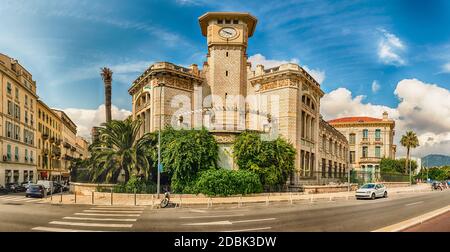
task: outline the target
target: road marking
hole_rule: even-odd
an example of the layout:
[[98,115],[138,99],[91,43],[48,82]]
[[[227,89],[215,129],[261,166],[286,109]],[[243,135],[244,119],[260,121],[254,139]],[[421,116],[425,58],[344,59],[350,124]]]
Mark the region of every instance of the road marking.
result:
[[108,210],[82,210],[85,212],[102,213],[128,213],[132,214],[135,213],[133,214],[143,213],[143,211],[124,211]]
[[239,223],[254,222],[267,221],[276,220],[276,218],[265,218],[267,219],[262,219],[246,220],[236,221],[232,221],[233,225],[235,223]]
[[108,211],[112,210],[121,211],[119,210],[126,211],[142,211],[145,209],[143,208],[132,208],[134,209],[128,208],[101,208],[95,207],[97,208],[91,208],[91,210],[108,210]]
[[237,230],[221,231],[222,232],[241,232],[252,231],[263,230],[267,230],[272,228],[270,227],[262,227],[260,228],[247,229]]
[[235,215],[224,215],[208,216],[188,216],[178,217],[181,219],[187,219],[204,218],[211,218],[228,217],[232,217],[245,216],[242,214],[237,214]]
[[141,215],[137,214],[110,214],[94,213],[75,213],[75,215],[90,216],[107,216],[124,217],[138,217]]
[[372,231],[373,232],[397,232],[401,231],[410,227],[424,222],[435,217],[450,211],[450,205],[447,206],[433,211],[413,218],[385,227]]
[[134,225],[130,224],[114,224],[96,223],[92,223],[74,222],[56,221],[52,221],[48,224],[61,225],[78,226],[97,227],[102,227],[121,228],[130,228]]
[[130,222],[134,222],[138,220],[136,219],[125,219],[107,218],[101,218],[83,217],[63,217],[63,219],[80,220],[84,220],[101,221],[117,221]]
[[230,220],[224,221],[208,222],[196,223],[192,223],[182,224],[185,225],[193,226],[210,225],[230,225],[238,223],[257,222],[274,220],[277,218],[268,218],[266,219],[256,219],[250,220],[232,221],[228,221]]
[[201,213],[205,213],[208,211],[205,210],[193,209],[189,210],[192,212]]
[[421,201],[417,202],[404,205],[406,206],[410,206],[420,204],[424,203],[422,202],[424,201]]
[[32,228],[32,230],[40,231],[53,232],[104,232],[106,231],[90,230],[81,230],[71,229],[59,228],[41,227],[34,227],[36,228]]

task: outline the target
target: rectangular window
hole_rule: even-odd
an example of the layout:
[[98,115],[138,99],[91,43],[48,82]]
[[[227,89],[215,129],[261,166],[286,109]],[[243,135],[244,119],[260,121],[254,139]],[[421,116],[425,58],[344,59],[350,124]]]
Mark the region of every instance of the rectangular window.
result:
[[16,104],[14,104],[14,109],[15,107],[14,112],[14,114],[16,119],[20,120],[20,107]]
[[12,102],[8,100],[7,103],[7,111],[8,115],[13,116],[13,110],[14,110]]
[[380,129],[376,129],[375,132],[375,138],[377,141],[381,140],[381,130]]
[[228,76],[228,71],[226,71],[225,75]]
[[19,99],[19,88],[16,87],[15,90],[15,98],[18,99]]
[[12,89],[11,83],[7,82],[7,92],[10,96],[11,95]]
[[11,145],[8,144],[7,147],[7,160],[10,161],[11,159]]
[[27,104],[28,106],[28,97],[29,96],[25,95],[25,102],[24,100],[26,106]]
[[28,124],[28,111],[25,111],[25,124]]
[[29,150],[25,149],[25,160],[27,163],[28,159],[28,151]]
[[355,163],[355,151],[350,151],[350,163],[353,163],[351,164]]
[[20,126],[16,125],[14,125],[14,139],[16,140],[20,140]]
[[239,21],[237,20],[233,20],[233,24],[239,24]]
[[368,131],[369,130],[365,129],[363,131],[363,139],[366,140],[368,139]]
[[375,157],[376,157],[380,158],[381,156],[381,147],[380,146],[376,146],[375,149]]
[[19,149],[16,145],[15,150],[15,160],[18,161],[19,159]]
[[30,122],[31,126],[34,126],[34,121],[33,114],[30,114]]
[[352,134],[349,135],[349,143],[351,144],[355,144],[356,140],[356,135],[352,133]]
[[368,157],[368,147],[367,146],[363,146],[362,149],[362,157],[364,158]]
[[223,24],[223,20],[220,19],[216,22],[218,22],[218,24]]
[[33,151],[30,151],[30,161],[32,164],[34,160],[33,159]]

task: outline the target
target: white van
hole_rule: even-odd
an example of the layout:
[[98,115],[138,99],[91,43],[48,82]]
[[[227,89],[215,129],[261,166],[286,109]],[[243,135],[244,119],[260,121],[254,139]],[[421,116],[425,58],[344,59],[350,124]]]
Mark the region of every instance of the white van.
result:
[[50,194],[54,193],[51,191],[54,190],[54,186],[53,181],[43,180],[38,180],[36,184],[38,185],[42,185],[45,189],[46,190],[46,194]]

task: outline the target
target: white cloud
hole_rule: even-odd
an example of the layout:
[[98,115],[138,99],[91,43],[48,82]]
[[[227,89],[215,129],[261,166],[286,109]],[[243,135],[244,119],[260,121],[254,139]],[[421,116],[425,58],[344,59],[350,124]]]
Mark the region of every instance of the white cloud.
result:
[[405,150],[399,143],[400,137],[408,130],[414,130],[418,136],[421,145],[413,151],[412,155],[420,157],[433,153],[445,154],[450,155],[450,102],[448,98],[450,94],[449,90],[438,86],[434,84],[428,84],[416,79],[404,79],[398,83],[394,93],[399,98],[400,102],[396,108],[368,103],[363,102],[365,96],[360,96],[352,97],[352,92],[344,88],[339,88],[325,95],[321,101],[321,111],[325,120],[348,116],[367,116],[381,118],[383,111],[387,111],[390,117],[396,121],[396,133],[394,141],[397,145],[397,156],[405,156]]
[[374,80],[372,83],[371,89],[372,87],[372,92],[375,93],[380,89],[380,85],[379,85],[378,81]]
[[[298,58],[293,58],[290,60],[283,60],[267,59],[264,55],[260,54],[256,54],[249,57],[248,61],[252,63],[252,68],[255,69],[257,65],[263,65],[266,69],[275,67],[283,64],[290,63],[294,63],[300,65],[300,62]],[[304,65],[306,66],[302,66],[318,83],[322,83],[325,79],[326,76],[325,71],[318,69],[310,69],[308,66]]]
[[443,72],[448,73],[450,73],[450,62],[448,63],[447,63],[442,66]]
[[[91,130],[93,126],[100,126],[105,120],[105,108],[104,104],[95,109],[82,109],[72,108],[62,109],[71,119],[77,126],[78,135],[83,137],[87,139],[91,139]],[[122,120],[131,115],[130,111],[124,109],[120,109],[112,104],[112,119]]]
[[401,53],[405,51],[406,47],[402,41],[398,37],[391,33],[390,33],[383,29],[377,29],[382,33],[382,37],[379,42],[378,47],[378,56],[381,61],[386,64],[395,65],[406,65],[406,60],[402,58]]

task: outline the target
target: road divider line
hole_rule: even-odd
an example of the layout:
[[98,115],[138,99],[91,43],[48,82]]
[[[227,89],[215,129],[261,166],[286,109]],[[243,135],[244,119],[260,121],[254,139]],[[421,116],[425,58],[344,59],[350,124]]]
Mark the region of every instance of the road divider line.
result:
[[101,227],[120,228],[130,228],[134,225],[130,224],[115,224],[97,223],[74,222],[56,221],[52,221],[48,224],[59,225],[80,226],[93,227]]
[[120,217],[138,217],[141,215],[139,214],[112,214],[96,213],[76,213],[73,215],[88,216],[108,216],[113,217],[111,216]]
[[420,204],[424,203],[422,202],[424,201],[420,201],[418,202],[411,203],[404,205],[406,206],[410,206]]
[[267,221],[276,220],[276,218],[265,218],[267,219],[262,219],[246,220],[236,221],[232,221],[233,225],[235,223],[243,223],[252,222],[256,222]]
[[406,220],[399,223],[395,224],[375,230],[371,231],[374,232],[398,232],[406,229],[410,227],[415,225],[420,224],[428,220],[443,214],[449,211],[450,211],[450,205],[447,206],[425,214]]
[[84,217],[63,217],[63,219],[78,220],[83,220],[100,221],[112,221],[129,222],[135,222],[138,220],[136,219],[126,219],[108,218],[102,218]]
[[218,215],[212,216],[214,215],[208,216],[188,216],[178,217],[181,219],[188,219],[205,218],[219,218],[230,217],[234,217],[245,216],[242,214],[236,214],[234,215]]
[[72,229],[60,228],[42,227],[36,227],[31,229],[37,231],[54,232],[104,232],[106,231],[92,230],[80,230]]
[[237,230],[221,231],[222,232],[246,232],[251,231],[266,230],[271,229],[271,227],[263,227],[259,228],[245,229]]
[[111,210],[82,210],[85,212],[103,213],[121,213],[140,214],[144,212],[142,211],[127,211]]
[[91,210],[104,210],[111,211],[109,210],[122,211],[142,211],[145,209],[143,208],[137,208],[133,209],[127,208],[91,208]]

